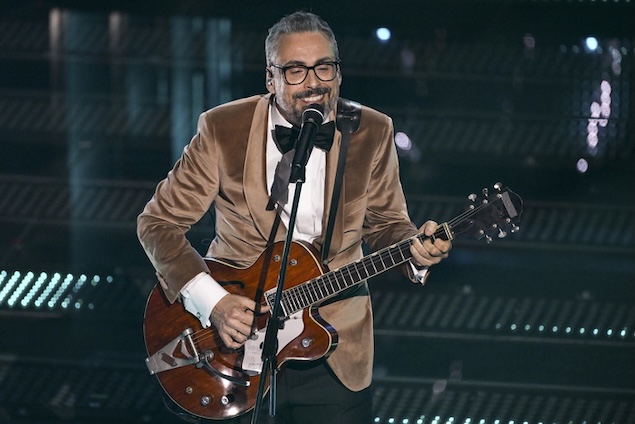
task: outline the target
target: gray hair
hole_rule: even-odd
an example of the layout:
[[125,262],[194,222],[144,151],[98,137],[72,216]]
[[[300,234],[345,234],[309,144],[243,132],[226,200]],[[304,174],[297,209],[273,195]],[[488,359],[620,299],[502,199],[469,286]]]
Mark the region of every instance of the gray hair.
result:
[[280,37],[287,34],[305,32],[322,32],[329,41],[335,57],[335,61],[339,61],[339,52],[336,39],[334,34],[328,23],[318,16],[310,12],[298,11],[284,17],[270,28],[265,43],[265,51],[267,66],[272,65],[277,57]]

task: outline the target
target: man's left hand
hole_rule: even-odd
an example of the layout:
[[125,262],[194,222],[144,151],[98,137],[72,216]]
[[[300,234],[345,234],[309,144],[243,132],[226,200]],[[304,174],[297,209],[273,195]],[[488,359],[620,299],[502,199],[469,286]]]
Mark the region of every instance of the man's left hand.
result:
[[[452,247],[452,242],[444,240],[440,238],[435,238],[434,242],[429,238],[426,239],[422,242],[416,237],[410,247],[410,251],[412,255],[411,262],[418,267],[426,267],[437,264],[443,259],[448,257],[448,254]],[[434,221],[428,221],[420,227],[419,231],[429,237],[432,236],[438,228],[438,224]]]

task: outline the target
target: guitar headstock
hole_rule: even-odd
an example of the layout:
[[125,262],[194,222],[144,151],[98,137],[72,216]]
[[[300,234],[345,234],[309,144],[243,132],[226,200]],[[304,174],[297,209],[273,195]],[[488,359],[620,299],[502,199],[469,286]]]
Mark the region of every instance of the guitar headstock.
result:
[[493,184],[493,191],[485,187],[482,191],[482,195],[471,194],[467,197],[471,202],[467,211],[447,223],[455,236],[466,236],[478,239],[485,238],[489,244],[494,237],[503,238],[507,236],[508,231],[513,233],[519,230],[518,224],[523,207],[523,201],[518,195],[500,183]]

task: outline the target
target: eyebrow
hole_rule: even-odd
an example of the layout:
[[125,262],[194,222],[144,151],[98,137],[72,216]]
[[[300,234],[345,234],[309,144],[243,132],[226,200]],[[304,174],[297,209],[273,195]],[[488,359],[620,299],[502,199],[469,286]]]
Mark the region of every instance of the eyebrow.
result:
[[[334,58],[326,56],[315,61],[314,66],[321,63],[330,62],[334,62],[338,61]],[[289,61],[282,65],[284,67],[300,65],[304,66],[308,66],[305,62],[301,61]]]

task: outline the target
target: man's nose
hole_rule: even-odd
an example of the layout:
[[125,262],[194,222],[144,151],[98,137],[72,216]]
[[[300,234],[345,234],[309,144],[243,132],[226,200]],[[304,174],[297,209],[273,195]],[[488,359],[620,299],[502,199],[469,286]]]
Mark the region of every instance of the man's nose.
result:
[[311,69],[307,69],[307,76],[305,80],[305,86],[310,87],[315,87],[319,85],[321,81],[317,76],[317,74],[315,68]]

